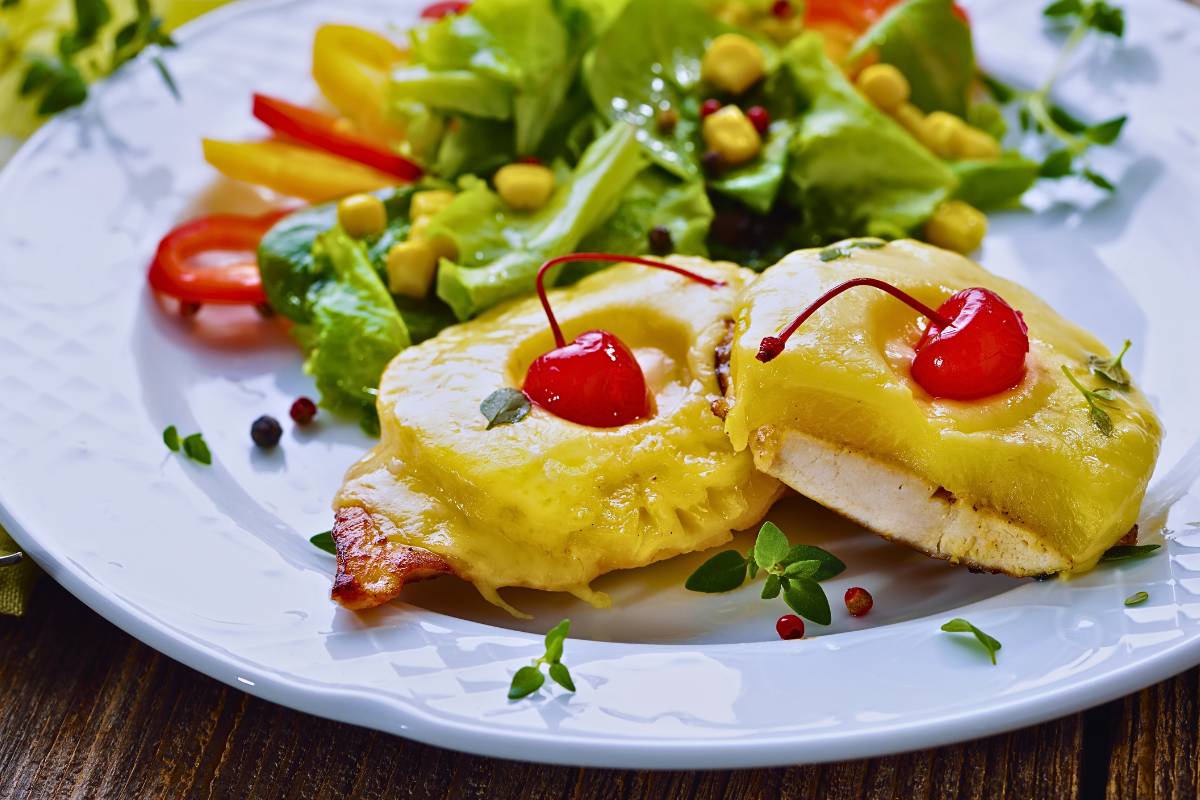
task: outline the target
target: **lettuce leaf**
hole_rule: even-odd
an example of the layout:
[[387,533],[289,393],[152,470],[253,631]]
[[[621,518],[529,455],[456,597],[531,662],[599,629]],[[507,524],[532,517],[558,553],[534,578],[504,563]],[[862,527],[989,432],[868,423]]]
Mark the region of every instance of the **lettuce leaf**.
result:
[[[632,0],[601,37],[584,62],[584,80],[596,108],[611,122],[622,122],[635,126],[639,140],[656,163],[686,181],[701,177],[698,148],[699,108],[694,96],[701,79],[701,61],[708,41],[730,29],[700,8],[691,0]],[[659,109],[672,108],[679,114],[679,121],[670,135],[658,130],[656,119]]]
[[317,236],[313,249],[313,261],[327,266],[332,279],[315,286],[309,297],[309,322],[294,327],[293,332],[308,354],[305,368],[315,379],[324,406],[338,413],[357,416],[368,431],[378,430],[375,401],[379,379],[390,360],[411,343],[409,332],[382,281],[371,264],[366,245],[351,238],[338,227]]
[[[631,184],[616,210],[602,226],[587,236],[577,247],[582,251],[643,255],[649,252],[649,232],[660,225],[671,233],[675,253],[689,255],[708,256],[706,240],[714,213],[702,180],[682,181],[656,167],[650,167],[642,172]],[[587,268],[579,267],[568,278],[586,274]]]
[[431,238],[443,234],[454,241],[460,256],[457,264],[443,258],[438,270],[437,293],[453,310],[459,319],[465,320],[506,299],[531,291],[539,265],[549,258],[572,251],[581,240],[613,214],[632,179],[646,166],[633,128],[619,123],[589,146],[568,180],[561,183],[548,204],[530,215],[510,210],[482,180],[464,179],[463,189],[451,204],[434,218],[427,233]]
[[981,210],[992,210],[1014,206],[1021,197],[1038,180],[1040,164],[1031,160],[1016,152],[1006,152],[999,159],[980,161],[971,160],[954,162],[951,166],[960,181],[955,197]]
[[[530,155],[539,149],[578,72],[580,59],[593,39],[596,27],[610,11],[601,5],[580,0],[477,0],[467,11],[415,29],[411,34],[414,67],[396,72],[392,89],[395,103],[420,102],[439,109],[457,111],[483,117],[513,120],[517,152]],[[475,76],[472,89],[465,75]]]
[[791,144],[788,172],[790,199],[809,221],[810,233],[882,236],[886,238],[902,237],[930,216],[936,207],[953,193],[958,181],[950,168],[921,145],[908,132],[865,100],[826,56],[819,34],[806,34],[794,40],[782,56],[799,92],[808,99],[809,106],[799,119],[799,129]]
[[730,171],[710,182],[710,187],[715,191],[738,200],[757,213],[765,214],[772,208],[784,179],[788,153],[794,131],[793,123],[780,119],[771,125],[762,151],[758,158]]
[[968,92],[976,70],[970,30],[965,22],[955,13],[952,0],[908,0],[894,7],[860,37],[847,58],[853,63],[871,50],[877,51],[880,62],[894,65],[905,75],[911,86],[911,102],[927,113],[940,109],[964,117],[967,113]]

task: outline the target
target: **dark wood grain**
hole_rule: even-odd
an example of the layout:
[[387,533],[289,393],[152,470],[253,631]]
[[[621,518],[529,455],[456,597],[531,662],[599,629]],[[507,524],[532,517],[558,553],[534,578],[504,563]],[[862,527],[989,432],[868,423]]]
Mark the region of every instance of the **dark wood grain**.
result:
[[813,767],[727,772],[642,772],[551,767],[464,755],[297,713],[254,699],[167,659],[111,626],[47,579],[38,588],[31,615],[22,620],[0,618],[0,798],[112,797],[117,798],[444,798],[458,800],[581,800],[585,798],[778,798],[782,800],[1055,800],[1197,798],[1197,697],[1200,675],[1196,670],[1118,703],[1041,726],[958,746],[886,758]]

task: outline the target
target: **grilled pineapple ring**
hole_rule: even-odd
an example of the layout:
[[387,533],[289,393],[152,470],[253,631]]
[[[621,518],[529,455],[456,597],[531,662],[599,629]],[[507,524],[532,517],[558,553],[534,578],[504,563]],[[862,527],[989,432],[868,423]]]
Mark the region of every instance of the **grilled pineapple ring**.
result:
[[610,600],[588,586],[596,576],[721,544],[736,530],[757,522],[782,491],[777,481],[755,471],[749,452],[735,453],[710,405],[721,396],[714,356],[742,287],[753,274],[734,265],[679,258],[674,262],[728,284],[714,289],[672,274],[631,265],[616,266],[551,295],[567,339],[593,327],[613,331],[638,356],[653,395],[654,416],[616,429],[596,429],[568,422],[536,407],[525,420],[489,430],[478,406],[495,388],[520,386],[529,363],[555,345],[536,298],[508,305],[399,354],[382,377],[378,402],[382,439],[377,447],[350,470],[335,503],[339,569],[333,597],[351,608],[375,606],[396,596],[406,581],[447,571],[473,583],[487,600],[515,612],[497,594],[500,587],[518,586],[571,593],[600,607]]
[[[736,449],[753,451],[757,466],[801,493],[883,535],[940,558],[1018,577],[1087,570],[1134,525],[1158,452],[1162,429],[1146,398],[1133,387],[1121,387],[1109,409],[1114,429],[1105,434],[1090,419],[1085,399],[1060,371],[1064,365],[1088,385],[1101,385],[1089,372],[1088,355],[1107,355],[1104,345],[1020,286],[997,277],[960,255],[911,241],[900,241],[826,262],[818,250],[797,251],[766,272],[741,298],[733,342],[727,430]],[[764,365],[755,358],[761,339],[782,329],[803,306],[839,282],[859,275],[886,280],[934,307],[962,288],[977,286],[993,289],[1024,314],[1031,342],[1025,379],[1008,392],[968,402],[931,398],[911,379],[912,346],[921,335],[916,314],[887,295],[867,289],[839,297],[808,320],[776,360]]]

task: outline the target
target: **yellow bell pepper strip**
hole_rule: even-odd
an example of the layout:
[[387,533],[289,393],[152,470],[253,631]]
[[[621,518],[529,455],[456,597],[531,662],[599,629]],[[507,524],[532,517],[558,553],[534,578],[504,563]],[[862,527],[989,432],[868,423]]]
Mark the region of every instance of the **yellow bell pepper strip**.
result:
[[383,36],[361,28],[345,25],[328,24],[319,28],[314,37],[312,74],[323,95],[342,113],[368,134],[391,140],[402,138],[402,131],[387,118],[387,85],[391,68],[406,60],[406,53]]
[[371,191],[395,185],[398,181],[395,177],[350,160],[318,150],[278,141],[234,142],[205,139],[203,143],[204,155],[209,164],[228,177],[263,186],[280,193],[314,202],[333,200],[352,194]]

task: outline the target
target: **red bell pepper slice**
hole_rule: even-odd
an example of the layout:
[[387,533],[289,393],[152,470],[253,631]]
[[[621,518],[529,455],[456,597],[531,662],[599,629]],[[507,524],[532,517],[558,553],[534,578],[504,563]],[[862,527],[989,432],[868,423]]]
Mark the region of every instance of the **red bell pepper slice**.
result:
[[457,15],[463,13],[470,7],[471,3],[465,0],[445,0],[441,2],[435,2],[426,7],[420,14],[421,19],[434,20],[438,20],[449,15]]
[[360,163],[409,182],[419,179],[423,173],[420,166],[392,152],[383,144],[371,138],[339,129],[337,117],[256,93],[253,97],[253,115],[277,133],[285,137]]
[[[148,280],[153,289],[185,303],[210,304],[261,304],[267,301],[258,267],[256,251],[263,236],[280,219],[291,211],[281,210],[258,216],[220,214],[202,217],[180,225],[162,238],[149,271]],[[206,254],[233,256],[213,265],[197,264],[198,258]]]
[[[805,5],[805,24],[818,27],[831,22],[844,25],[853,31],[862,33],[901,0],[809,0]],[[953,12],[965,23],[970,25],[966,13],[956,2],[953,7]]]

